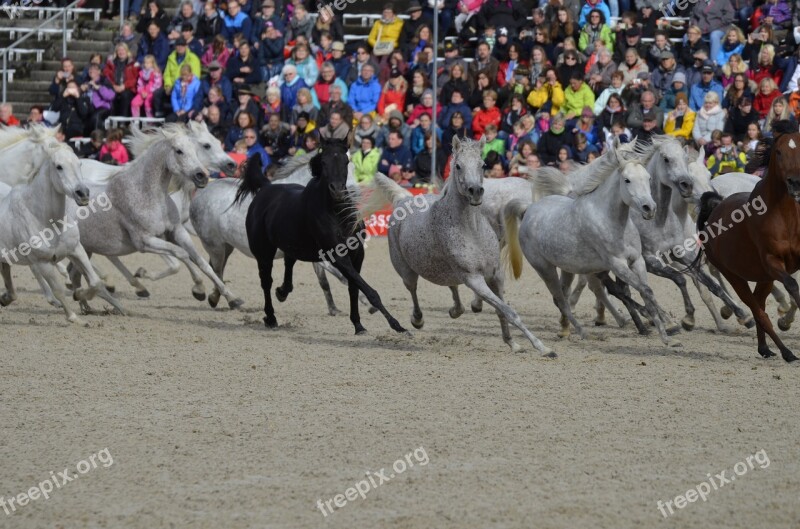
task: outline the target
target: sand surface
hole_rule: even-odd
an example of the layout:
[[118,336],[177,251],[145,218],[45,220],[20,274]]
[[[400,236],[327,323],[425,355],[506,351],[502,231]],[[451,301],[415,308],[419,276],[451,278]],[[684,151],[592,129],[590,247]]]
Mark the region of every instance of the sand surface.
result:
[[[513,355],[502,341],[493,311],[449,319],[450,291],[421,281],[420,297],[426,325],[410,339],[396,336],[380,315],[362,315],[370,335],[356,338],[346,315],[329,317],[310,265],[297,264],[294,293],[276,308],[280,329],[267,331],[261,323],[262,297],[254,261],[235,253],[225,276],[232,290],[246,301],[245,311],[215,310],[191,297],[188,272],[148,286],[152,297],[141,301],[117,274],[117,293],[132,316],[86,315],[85,326],[67,325],[62,312],[46,304],[27,268],[13,269],[21,298],[0,312],[3,363],[0,373],[0,496],[18,495],[66,468],[74,475],[79,462],[105,449],[114,459],[7,515],[0,511],[0,528],[422,528],[787,528],[800,526],[800,423],[797,410],[800,370],[777,358],[762,360],[755,351],[755,332],[737,326],[731,334],[719,334],[695,291],[697,330],[679,335],[683,348],[664,348],[655,333],[643,338],[631,328],[592,327],[593,299],[585,294],[576,313],[589,332],[587,340],[557,340],[558,315],[544,286],[528,265],[521,281],[507,284],[507,298],[532,331],[560,354],[556,360],[542,359],[515,329],[514,336],[527,351]],[[370,241],[364,276],[379,291],[391,313],[408,326],[411,299],[390,265],[386,240]],[[770,465],[755,463],[754,468],[665,519],[657,507],[725,470],[729,479],[737,463],[762,450]],[[317,505],[351,488],[371,471],[377,487],[324,517]],[[677,290],[660,280],[651,280],[659,300],[676,315],[683,314]],[[126,260],[132,268],[162,269],[161,259],[136,254]],[[414,466],[377,486],[376,472],[390,474],[397,459],[414,461]],[[346,287],[332,285],[339,308],[347,309]],[[785,333],[787,346],[800,351],[795,329]],[[472,298],[461,288],[465,305]]]

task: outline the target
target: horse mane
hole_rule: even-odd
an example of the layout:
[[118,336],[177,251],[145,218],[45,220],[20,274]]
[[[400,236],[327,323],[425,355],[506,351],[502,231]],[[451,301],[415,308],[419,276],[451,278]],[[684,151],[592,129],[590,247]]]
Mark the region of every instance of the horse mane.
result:
[[300,156],[291,157],[283,166],[277,169],[273,177],[273,181],[284,179],[288,177],[296,171],[309,164],[312,158],[318,153],[318,148],[310,152],[305,153]]
[[[581,166],[575,171],[569,174],[569,179],[572,189],[577,196],[587,195],[596,189],[621,166],[616,154],[622,152],[622,147],[610,150],[599,157],[589,164]],[[537,169],[537,180],[539,177],[539,173]],[[554,177],[551,173],[549,176]],[[630,143],[628,145],[634,145]]]
[[142,131],[135,127],[131,127],[131,137],[126,139],[126,143],[128,143],[130,152],[134,159],[139,157],[147,148],[159,141],[165,139],[169,140],[180,134],[187,134],[188,130],[183,125],[176,123],[169,123],[157,128],[150,129],[147,131]]
[[31,141],[35,143],[43,143],[47,140],[55,137],[58,128],[51,128],[38,124],[31,124],[27,129],[19,127],[0,126],[0,149],[5,149],[24,141]]

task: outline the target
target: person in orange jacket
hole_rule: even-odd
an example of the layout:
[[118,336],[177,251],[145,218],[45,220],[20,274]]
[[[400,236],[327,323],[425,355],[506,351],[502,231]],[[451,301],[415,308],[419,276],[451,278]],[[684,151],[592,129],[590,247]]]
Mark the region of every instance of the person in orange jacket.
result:
[[474,140],[479,140],[483,135],[487,125],[492,124],[499,128],[502,116],[500,110],[496,106],[498,95],[494,90],[487,90],[483,96],[483,108],[474,114],[472,126]]

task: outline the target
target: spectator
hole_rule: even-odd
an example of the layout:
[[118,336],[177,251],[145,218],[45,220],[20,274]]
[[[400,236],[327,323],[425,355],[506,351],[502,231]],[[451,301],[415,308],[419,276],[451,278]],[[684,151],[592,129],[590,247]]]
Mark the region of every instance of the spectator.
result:
[[227,123],[223,119],[220,109],[215,105],[210,105],[206,110],[205,116],[204,120],[209,130],[215,137],[224,139],[227,135],[229,128]]
[[588,22],[589,24],[591,19],[590,15],[593,10],[599,10],[605,18],[605,21],[610,21],[612,16],[608,6],[601,0],[586,0],[580,11],[578,19],[578,27],[583,28]]
[[561,147],[573,144],[573,135],[566,127],[565,116],[560,113],[552,117],[549,130],[543,134],[538,143],[536,151],[543,163],[553,166],[556,165],[559,151]]
[[271,159],[280,160],[288,155],[289,144],[291,131],[288,124],[281,121],[279,114],[274,113],[269,116],[267,125],[261,130],[261,142]]
[[603,110],[601,112],[599,116],[599,125],[604,131],[607,136],[610,132],[613,123],[617,121],[625,122],[625,110],[621,96],[615,93],[610,95]]
[[59,118],[58,123],[67,140],[77,136],[83,136],[87,125],[90,121],[91,115],[91,111],[89,99],[86,95],[83,95],[76,81],[73,79],[67,82],[63,92],[57,95],[55,100],[51,106],[52,111],[59,112]]
[[486,126],[484,134],[485,142],[482,152],[482,158],[485,160],[489,152],[495,152],[502,157],[505,157],[506,149],[505,141],[498,137],[498,128],[492,124]]
[[308,115],[309,122],[316,126],[318,110],[315,107],[312,100],[311,92],[308,88],[303,88],[298,91],[295,104],[292,109],[291,123],[295,123],[300,113],[304,113]]
[[2,103],[0,106],[0,125],[11,127],[12,126],[20,126],[20,122],[13,114],[13,108],[11,104],[7,103]]
[[735,76],[741,73],[746,80],[748,77],[748,67],[747,65],[739,54],[733,54],[729,59],[727,64],[724,64],[721,68],[721,83],[724,88],[728,88],[734,81]]
[[223,69],[226,68],[228,62],[232,54],[231,50],[227,46],[224,38],[220,35],[216,35],[212,39],[201,58],[201,66],[208,68],[213,62]]
[[135,49],[140,41],[141,35],[136,33],[132,22],[124,22],[121,28],[120,34],[114,38],[114,44],[124,43],[128,46],[129,50]]
[[229,157],[235,161],[237,168],[233,175],[234,178],[240,178],[242,168],[247,159],[247,145],[246,140],[242,139],[237,141],[233,150],[228,152]]
[[777,89],[776,85],[773,79],[769,77],[763,79],[760,83],[758,92],[755,97],[754,102],[754,109],[758,114],[761,119],[765,119],[775,99],[781,96],[781,94]]
[[456,89],[451,92],[451,98],[448,104],[443,109],[438,119],[439,126],[443,128],[449,126],[453,114],[457,112],[460,113],[465,120],[464,124],[466,128],[471,130],[472,126],[472,115],[471,110],[465,101],[464,96],[460,90]]
[[491,56],[491,50],[489,45],[485,42],[478,43],[476,59],[469,64],[469,71],[471,79],[475,82],[477,82],[478,73],[486,71],[487,78],[493,82],[497,79],[499,68],[499,62],[495,58]]
[[88,64],[84,67],[82,71],[77,77],[78,84],[80,85],[88,81],[89,77],[88,71],[90,66],[94,64],[100,67],[102,72],[102,70],[104,67],[105,63],[108,58],[104,58],[102,54],[96,53],[92,53],[90,57]]
[[[517,36],[521,27],[526,23],[527,15],[521,2],[516,1],[498,0],[485,0],[478,13],[476,22],[479,29],[486,28],[490,26],[496,28],[508,28],[511,37]],[[496,77],[492,75],[492,80]]]
[[420,104],[416,105],[406,121],[412,128],[419,125],[419,118],[424,114],[429,116],[433,120],[438,119],[441,113],[441,105],[437,100],[437,106],[435,116],[433,112],[433,91],[429,89],[423,93]]
[[319,130],[314,130],[307,134],[303,138],[303,146],[296,151],[294,155],[296,157],[302,156],[309,153],[316,151],[319,145]]
[[754,151],[759,143],[763,138],[758,124],[759,123],[755,122],[748,125],[747,134],[744,143],[742,147],[748,154]]
[[329,122],[325,125],[318,128],[320,134],[320,138],[331,139],[348,140],[351,126],[351,122],[345,122],[341,113],[336,110],[329,115]]
[[439,136],[429,131],[424,135],[424,149],[414,158],[414,176],[411,182],[413,185],[422,184],[429,184],[432,180],[432,170],[433,166],[432,153],[433,149],[436,148],[436,162],[438,179],[442,179],[447,158],[442,148]]
[[449,157],[452,153],[452,140],[455,136],[462,140],[468,138],[468,129],[465,123],[465,115],[459,112],[454,112],[451,116],[448,126],[445,129],[442,134],[442,142],[445,155]]
[[614,35],[607,23],[608,18],[603,13],[600,9],[592,9],[588,17],[588,23],[582,27],[578,43],[578,49],[586,54],[594,53],[598,41],[602,42],[604,47],[609,50],[613,49],[614,39]]
[[358,184],[363,185],[371,183],[376,172],[378,172],[378,165],[381,159],[381,153],[380,149],[375,148],[375,139],[371,136],[362,136],[360,144],[360,148],[352,157],[354,168],[354,176]]
[[113,102],[115,95],[114,91],[109,82],[103,77],[99,66],[95,65],[91,65],[89,69],[89,79],[85,84],[81,86],[81,91],[88,97],[90,113],[88,125],[88,130],[100,129],[105,130],[104,121],[110,115],[112,102]]
[[[676,75],[681,74],[682,80],[682,89],[684,89],[686,84],[685,74],[683,68],[676,63],[674,55],[672,51],[666,51],[661,54],[659,66],[653,71],[650,82],[652,89],[660,98],[664,98],[669,94],[674,94],[673,82]],[[672,108],[672,102],[668,102],[669,107]]]
[[691,138],[696,114],[688,106],[688,98],[684,92],[679,92],[675,97],[675,109],[668,112],[664,128],[665,133],[688,142]]
[[667,37],[667,33],[662,30],[656,31],[653,45],[648,50],[647,60],[651,70],[657,69],[663,59],[662,57],[668,52],[673,55],[673,59],[675,60],[674,51]]
[[232,82],[235,90],[240,86],[246,84],[250,85],[260,83],[262,79],[261,74],[261,69],[257,57],[252,53],[250,45],[247,41],[242,41],[239,47],[238,54],[231,57],[228,62],[226,69],[226,75]]
[[606,49],[602,49],[598,54],[598,60],[591,67],[586,75],[586,79],[590,87],[595,94],[599,94],[609,86],[611,85],[611,76],[617,70],[617,66],[612,60],[611,52]]
[[252,34],[252,22],[249,16],[241,10],[240,4],[238,0],[228,0],[227,9],[227,13],[222,16],[222,27],[220,33],[230,45],[233,45],[235,35],[241,33],[248,41]]
[[388,116],[388,112],[395,110],[403,111],[405,107],[406,94],[408,90],[408,84],[399,69],[395,68],[391,71],[390,77],[384,86],[378,103],[377,110],[378,115],[382,117]]
[[304,82],[297,74],[297,70],[295,66],[287,63],[282,69],[283,79],[281,86],[281,95],[282,121],[288,121],[291,114],[291,111],[295,104],[297,92],[302,88],[308,88]]
[[754,96],[750,88],[750,83],[744,73],[738,73],[733,76],[733,81],[726,91],[724,100],[722,105],[724,109],[728,110],[737,106],[739,101],[742,97],[747,96],[752,100]]
[[[613,59],[617,63],[622,63],[624,59],[626,51],[633,48],[637,52],[637,57],[642,58],[646,57],[648,48],[641,40],[641,29],[637,26],[627,28],[624,32],[617,33]],[[642,59],[645,65],[647,62]]]
[[593,144],[601,145],[601,139],[595,121],[595,117],[593,113],[592,108],[587,106],[581,111],[580,118],[576,123],[572,131],[574,138],[578,134],[582,134],[590,144],[595,145]]
[[[378,140],[380,132],[379,128],[375,123],[372,117],[368,114],[364,114],[358,122],[358,126],[354,129],[354,144],[359,145],[363,138],[368,136],[374,138],[376,147],[382,145]],[[391,114],[389,121],[390,127],[395,116]],[[387,135],[387,140],[384,144],[388,144],[388,132]],[[395,130],[400,130],[399,125]],[[399,116],[402,123],[402,115]],[[401,137],[405,137],[400,131]]]
[[602,113],[606,106],[609,98],[612,94],[621,95],[624,89],[623,85],[624,75],[621,71],[617,70],[611,76],[611,86],[607,87],[597,98],[593,110],[595,115],[599,116]]
[[304,36],[308,41],[312,41],[312,33],[314,25],[314,20],[309,16],[305,7],[301,2],[295,5],[294,12],[290,19],[286,29],[286,40],[289,41],[295,40],[300,36]]
[[350,66],[347,74],[344,79],[349,88],[361,75],[361,70],[365,64],[371,64],[373,67],[373,71],[378,71],[378,65],[372,60],[367,47],[363,45],[357,47],[355,61]]
[[257,141],[258,139],[257,133],[255,128],[248,128],[244,131],[243,138],[247,147],[247,158],[249,159],[255,156],[260,156],[262,167],[265,172],[271,162],[271,158],[262,145]]
[[641,93],[638,103],[633,103],[628,111],[626,118],[626,124],[629,129],[634,130],[643,129],[643,120],[644,114],[651,111],[655,114],[657,123],[663,123],[663,111],[655,105],[656,97],[652,91],[646,90]]
[[581,114],[584,107],[593,107],[595,102],[595,96],[591,89],[583,80],[583,76],[577,73],[570,81],[570,85],[564,92],[565,102],[560,111],[565,115],[565,119],[571,120]]
[[331,50],[331,62],[334,66],[337,78],[347,81],[347,77],[350,70],[351,64],[348,58],[344,56],[345,47],[343,42],[336,41],[332,43]]
[[709,92],[714,92],[720,100],[723,96],[723,89],[721,84],[714,79],[714,67],[707,61],[703,66],[701,71],[702,75],[701,82],[691,87],[690,94],[690,106],[692,110],[696,111],[703,107],[706,97]]
[[164,72],[164,84],[166,92],[170,94],[173,86],[179,76],[183,66],[189,66],[192,72],[194,77],[199,78],[201,74],[201,65],[199,57],[190,51],[188,49],[186,41],[182,36],[176,40],[175,49],[169,56],[167,62],[167,66]]
[[693,66],[695,59],[695,54],[702,50],[708,58],[709,49],[708,45],[703,41],[701,28],[695,25],[690,25],[687,30],[686,37],[686,41],[680,49],[679,60],[680,64],[685,68],[689,68]]
[[[556,70],[558,80],[562,87],[568,85],[572,77],[576,75],[580,76],[582,79],[585,72],[585,64],[579,61],[579,54],[576,50],[566,49],[563,55],[564,62],[557,65]],[[565,40],[565,47],[567,43]]]
[[140,33],[150,32],[149,27],[154,21],[159,28],[159,31],[165,35],[167,34],[170,21],[166,13],[165,13],[158,0],[148,0],[147,2],[146,9],[143,9],[135,30]]
[[419,125],[412,128],[409,148],[415,157],[425,150],[425,135],[435,131],[437,138],[440,138],[441,134],[441,130],[436,127],[429,114],[422,114],[419,118]]
[[641,4],[638,22],[642,29],[642,37],[650,39],[655,37],[655,34],[658,24],[659,13],[655,12],[653,3],[646,1]]
[[75,75],[75,66],[72,60],[66,57],[61,60],[61,69],[56,74],[49,88],[49,94],[54,98],[61,94],[69,81],[76,80]]
[[346,123],[352,125],[354,123],[353,116],[353,110],[347,103],[342,100],[343,90],[338,84],[334,84],[330,89],[330,100],[321,106],[318,116],[318,121],[320,125],[325,125],[329,123],[329,116],[334,112],[339,112]]
[[229,79],[223,75],[223,66],[217,61],[212,61],[208,66],[208,75],[203,79],[202,84],[203,98],[207,98],[211,88],[218,87],[222,92],[223,98],[228,102],[232,101],[233,95],[233,85]]
[[196,113],[201,112],[202,104],[202,91],[200,81],[193,71],[189,64],[183,64],[180,68],[180,75],[171,91],[171,101],[173,113],[167,117],[167,121],[173,122],[177,121],[184,122],[194,118]]
[[212,42],[218,34],[220,36],[223,25],[223,21],[214,1],[206,1],[203,8],[203,14],[198,17],[195,35],[205,47]]
[[773,100],[770,110],[765,120],[763,127],[765,137],[772,137],[772,127],[775,122],[783,120],[791,121],[794,125],[795,130],[797,127],[797,123],[794,115],[790,110],[786,97],[780,96]]
[[[691,88],[702,81],[702,69],[708,61],[708,53],[702,49],[695,52],[693,65],[685,70],[687,80],[687,84],[690,88],[691,93]],[[712,74],[713,72],[713,66],[712,68]]]
[[307,45],[303,44],[298,44],[293,48],[290,58],[286,63],[294,65],[297,69],[297,73],[303,80],[308,87],[313,87],[317,81],[319,74],[319,70],[315,61],[311,56]]
[[696,116],[692,134],[695,141],[700,147],[704,146],[710,142],[712,132],[723,130],[724,126],[725,115],[724,110],[720,107],[719,97],[716,92],[708,92],[705,96],[703,107],[698,111]]
[[737,100],[736,106],[729,107],[728,114],[725,124],[724,131],[733,135],[735,141],[739,143],[744,141],[750,125],[758,122],[759,117],[757,113],[753,111],[752,96],[745,95]]
[[[734,22],[734,10],[730,0],[709,0],[707,1],[695,3],[690,17],[691,25],[696,26],[700,29],[704,37],[708,38],[711,45],[710,56],[716,60],[719,56],[724,29]],[[693,106],[693,110],[698,110]],[[692,103],[690,99],[690,107]]]
[[[170,24],[167,30],[167,34],[170,41],[174,41],[180,36],[183,31],[183,26],[187,24],[191,26],[193,31],[198,23],[198,16],[194,11],[193,1],[189,0],[183,0],[180,5],[178,12],[175,17],[171,20]],[[200,56],[202,53],[198,53]]]
[[397,182],[406,185],[410,185],[410,180],[414,177],[413,166],[413,158],[410,150],[404,145],[402,135],[397,131],[392,131],[388,137],[388,145],[383,149],[378,166],[379,171],[387,175],[392,178]]
[[265,28],[259,48],[261,68],[262,70],[262,79],[266,81],[276,76],[280,76],[284,64],[284,38],[283,36],[272,21],[265,22]]
[[745,166],[747,161],[744,153],[739,151],[733,141],[732,135],[728,133],[724,133],[721,137],[721,145],[716,151],[708,160],[706,164],[713,178],[721,174],[732,172],[745,172]]
[[374,74],[375,70],[372,64],[365,64],[361,70],[361,75],[357,81],[351,86],[349,96],[349,103],[353,109],[354,113],[354,119],[359,120],[363,114],[369,113],[374,115],[381,93],[381,88]]
[[105,143],[105,138],[102,130],[93,130],[89,136],[89,141],[81,144],[76,154],[79,158],[97,160],[99,159],[100,151],[103,147]]
[[339,17],[336,12],[332,12],[330,17],[318,16],[312,29],[312,41],[316,43],[322,43],[321,36],[326,33],[329,34],[331,41],[342,41],[344,38],[344,27]]
[[775,50],[774,46],[770,44],[764,44],[761,49],[758,55],[758,60],[757,64],[753,64],[754,61],[751,61],[751,67],[747,74],[749,78],[758,84],[765,78],[769,77],[774,81],[776,85],[780,85],[783,74],[783,70],[774,64]]
[[579,132],[575,137],[575,148],[573,151],[573,161],[583,164],[589,163],[589,158],[590,154],[599,155],[599,151],[596,146],[589,143],[585,135]]
[[102,73],[115,92],[115,96],[112,105],[112,114],[116,116],[131,117],[131,103],[136,93],[139,74],[139,69],[131,56],[127,45],[120,43],[115,46],[115,55],[109,58]]
[[105,143],[99,152],[98,157],[99,161],[116,165],[123,165],[129,162],[129,154],[122,142],[123,134],[121,129],[109,129],[106,134]]
[[564,91],[561,84],[557,79],[556,71],[551,68],[545,72],[544,77],[537,78],[535,88],[527,95],[527,102],[534,112],[543,111],[549,112],[553,115],[559,112],[565,101]]
[[398,48],[400,43],[399,41],[403,26],[403,21],[396,17],[393,4],[388,2],[383,8],[381,19],[376,21],[370,31],[367,42],[372,49],[374,50],[378,44],[378,53],[375,55],[388,56],[394,48]]
[[180,28],[180,33],[179,37],[182,37],[187,43],[187,48],[198,57],[202,57],[204,54],[203,46],[198,39],[194,38],[194,25],[185,22]]
[[653,108],[643,114],[643,119],[641,128],[632,131],[638,142],[645,144],[651,143],[653,135],[660,135],[664,133],[659,123],[659,117]]
[[154,93],[163,87],[163,79],[154,56],[148,55],[144,57],[143,65],[138,74],[136,85],[136,93],[131,102],[131,113],[133,117],[140,117],[141,113],[141,108],[144,107],[146,117],[150,118],[154,116]]
[[262,124],[263,120],[260,109],[257,103],[253,98],[255,95],[249,85],[242,85],[236,95],[239,104],[233,110],[235,120],[240,112],[246,112],[250,114],[255,121],[252,126],[259,128]]
[[718,53],[712,57],[719,67],[727,63],[732,55],[737,54],[741,56],[745,47],[746,39],[741,29],[736,26],[731,25],[727,30],[723,39],[720,44]]
[[[468,104],[473,110],[473,112],[477,112],[482,104],[484,94],[488,91],[494,89],[494,81],[489,78],[489,72],[479,72],[477,76],[477,81],[469,97]],[[409,100],[413,94],[410,92],[406,102],[407,107],[411,106]],[[414,91],[414,85],[410,90]]]
[[225,139],[224,144],[226,151],[230,151],[234,149],[235,144],[244,137],[245,130],[256,127],[256,119],[253,115],[246,111],[242,111],[237,114],[235,118],[235,124],[229,129]]
[[146,55],[154,55],[158,66],[163,72],[165,70],[170,52],[170,48],[169,41],[161,30],[157,22],[154,21],[147,26],[147,34],[143,36],[139,43],[137,54],[136,62],[141,64]]

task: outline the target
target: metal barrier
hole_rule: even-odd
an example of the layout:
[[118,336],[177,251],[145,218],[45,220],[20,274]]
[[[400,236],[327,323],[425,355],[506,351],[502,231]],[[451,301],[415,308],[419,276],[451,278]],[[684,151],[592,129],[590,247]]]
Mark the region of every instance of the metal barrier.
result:
[[[28,32],[2,51],[2,101],[4,104],[7,100],[8,70],[8,61],[9,55],[23,43],[35,34],[40,35],[54,32],[51,30],[46,30],[45,26],[53,22],[60,17],[62,22],[62,26],[61,30],[62,36],[62,56],[67,56],[68,30],[71,36],[71,30],[67,29],[67,24],[68,12],[76,7],[81,0],[75,0],[67,6],[60,9],[36,28]],[[20,31],[24,28],[13,28]]]
[[157,118],[137,117],[139,118],[116,116],[110,116],[105,120],[104,125],[107,130],[111,128],[118,128],[120,124],[127,123],[140,129],[145,125],[152,127],[165,123],[165,118]]
[[[43,19],[47,13],[60,13],[62,8],[52,7],[22,6],[14,5],[5,5],[0,9],[8,13],[11,19],[21,17],[22,13],[37,12],[37,19]],[[92,14],[95,21],[99,21],[102,11],[101,9],[85,8],[76,8],[69,9],[70,18],[74,20],[78,14]]]

